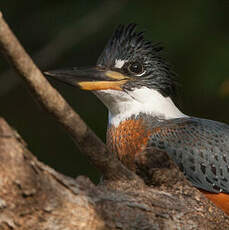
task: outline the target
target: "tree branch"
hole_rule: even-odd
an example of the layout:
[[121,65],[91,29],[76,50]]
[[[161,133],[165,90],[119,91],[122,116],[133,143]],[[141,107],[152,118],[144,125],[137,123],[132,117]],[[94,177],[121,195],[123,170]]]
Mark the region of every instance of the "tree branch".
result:
[[83,177],[79,177],[75,180],[71,178],[64,176],[38,161],[26,148],[25,143],[15,131],[11,129],[7,123],[0,117],[0,230],[61,230],[65,229],[72,230],[98,230],[102,229],[113,230],[143,229],[150,230],[175,230],[179,229],[184,230],[225,230],[229,229],[229,219],[207,201],[198,190],[194,189],[187,184],[177,184],[173,188],[164,186],[163,190],[146,186],[142,188],[135,186],[127,181],[114,181],[110,184],[103,184],[96,186],[91,183],[88,178]]
[[[91,36],[99,30],[113,18],[115,14],[121,10],[126,4],[129,0],[108,1],[103,2],[100,6],[79,20],[75,21],[68,26],[63,28],[60,28],[60,32],[55,35],[54,39],[47,44],[33,56],[33,60],[35,60],[37,64],[40,68],[49,68],[66,52],[74,45],[75,45],[87,37]],[[3,95],[15,88],[19,84],[19,79],[15,75],[15,73],[11,70],[7,70],[1,74],[0,83],[0,95]],[[52,54],[52,58],[50,58],[50,54]]]
[[80,117],[69,105],[62,97],[49,83],[36,66],[23,48],[6,23],[3,18],[2,13],[0,13],[0,46],[1,50],[25,82],[35,97],[44,108],[57,119],[57,120],[67,131],[71,136],[82,153],[86,155],[95,166],[97,168],[101,171],[105,178],[113,179],[118,178],[125,178],[138,180],[135,174],[124,167],[113,154],[109,153],[105,145],[83,121]]

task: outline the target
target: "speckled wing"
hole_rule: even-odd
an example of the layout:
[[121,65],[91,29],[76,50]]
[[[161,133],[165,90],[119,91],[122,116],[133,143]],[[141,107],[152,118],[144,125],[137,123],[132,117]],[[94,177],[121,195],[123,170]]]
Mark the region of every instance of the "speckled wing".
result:
[[158,125],[154,126],[152,134],[148,143],[148,147],[151,147],[166,151],[168,154],[174,161],[192,184],[198,188],[211,192],[217,193],[222,192],[229,193],[229,126],[223,123],[213,121],[204,119],[192,118],[178,118],[180,119],[175,119],[159,122]]

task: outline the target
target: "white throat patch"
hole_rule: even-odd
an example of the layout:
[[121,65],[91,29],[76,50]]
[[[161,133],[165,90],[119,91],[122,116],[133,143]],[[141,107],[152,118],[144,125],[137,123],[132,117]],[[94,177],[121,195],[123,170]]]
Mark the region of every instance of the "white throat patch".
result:
[[165,97],[157,91],[153,89],[150,89],[146,87],[141,87],[141,88],[126,92],[122,91],[114,90],[102,90],[94,92],[99,99],[105,104],[109,111],[109,123],[117,127],[119,123],[127,119],[133,115],[137,115],[140,113],[145,113],[154,116],[160,117],[163,119],[172,119],[174,118],[189,117],[184,114],[177,108],[173,102],[170,97]]

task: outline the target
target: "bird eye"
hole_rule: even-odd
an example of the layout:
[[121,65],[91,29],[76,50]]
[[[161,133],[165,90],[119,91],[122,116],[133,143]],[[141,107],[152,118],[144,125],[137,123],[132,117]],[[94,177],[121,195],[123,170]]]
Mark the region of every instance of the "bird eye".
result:
[[141,63],[137,62],[133,62],[129,64],[127,68],[130,73],[133,74],[137,75],[142,73],[143,71],[143,65],[142,67]]

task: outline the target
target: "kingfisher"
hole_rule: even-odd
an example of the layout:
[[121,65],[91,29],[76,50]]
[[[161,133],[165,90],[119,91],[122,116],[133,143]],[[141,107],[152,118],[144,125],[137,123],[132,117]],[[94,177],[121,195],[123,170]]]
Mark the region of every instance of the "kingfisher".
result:
[[94,67],[86,68],[72,68],[45,72],[45,75],[53,77],[72,86],[91,91],[102,101],[108,110],[107,146],[119,159],[127,167],[140,175],[144,174],[144,163],[146,158],[153,161],[159,153],[165,153],[179,168],[190,182],[226,213],[229,215],[229,125],[220,122],[189,116],[181,112],[173,101],[177,86],[176,75],[162,54],[162,46],[158,43],[153,43],[144,38],[144,32],[138,32],[135,24],[119,25],[108,42]]

